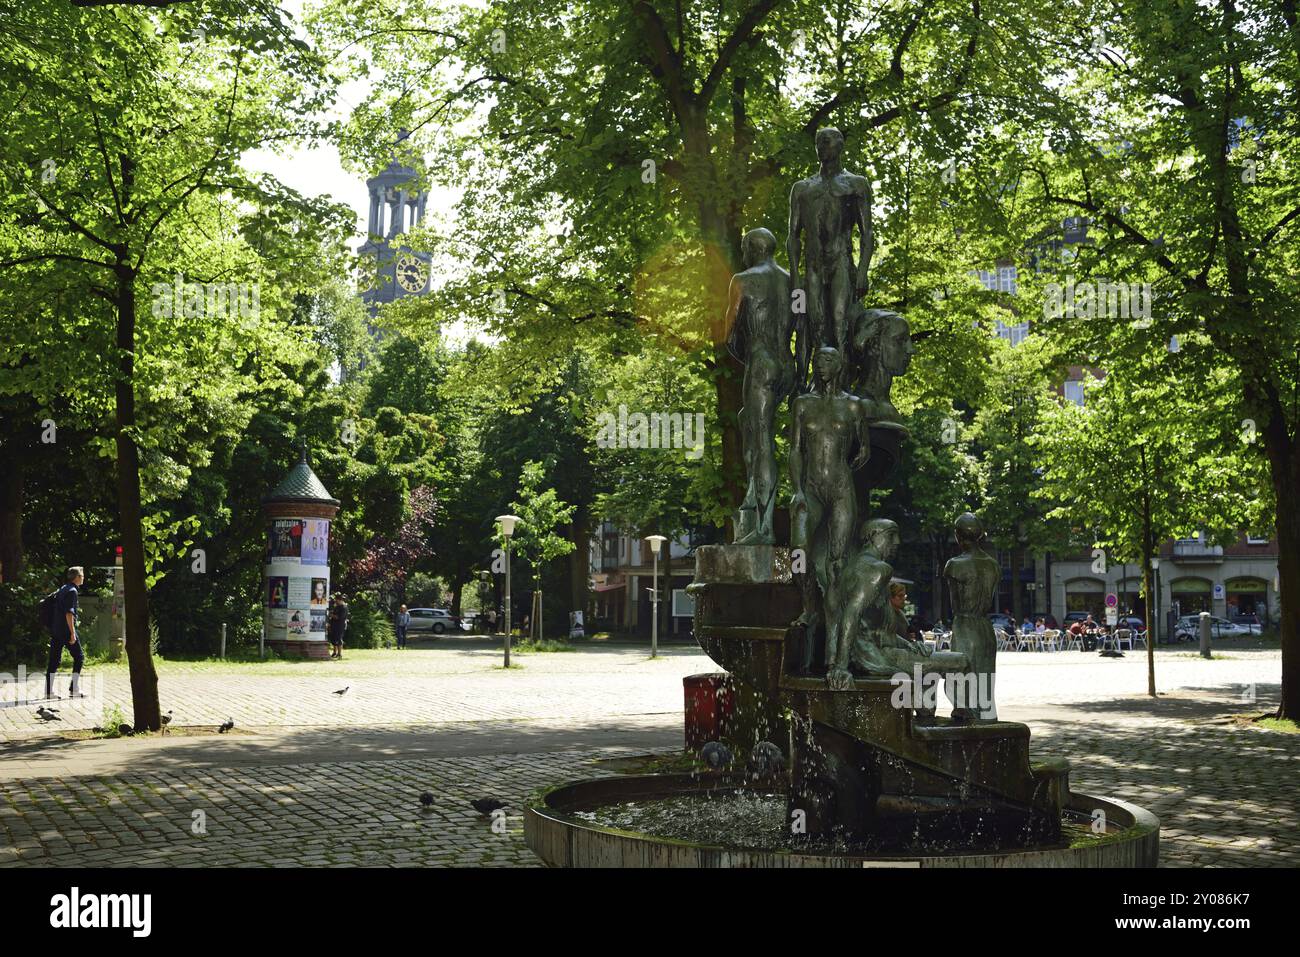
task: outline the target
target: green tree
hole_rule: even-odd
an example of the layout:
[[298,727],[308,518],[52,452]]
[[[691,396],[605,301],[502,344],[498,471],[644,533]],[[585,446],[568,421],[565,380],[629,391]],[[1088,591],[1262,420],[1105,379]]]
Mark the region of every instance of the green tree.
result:
[[[1031,493],[1051,510],[1048,515],[1097,536],[1092,547],[1103,549],[1105,562],[1137,563],[1142,569],[1142,586],[1148,621],[1148,694],[1155,696],[1154,644],[1158,623],[1152,620],[1151,562],[1165,539],[1203,529],[1223,541],[1258,515],[1259,504],[1252,494],[1252,475],[1244,463],[1229,401],[1210,404],[1187,382],[1170,378],[1156,357],[1139,366],[1117,365],[1103,382],[1086,391],[1083,408],[1064,400],[1044,408],[1044,425],[1030,441],[1044,467],[1041,485]],[[1216,384],[1231,387],[1230,375],[1224,374]]]
[[542,462],[530,461],[524,465],[519,481],[519,497],[511,506],[512,512],[521,519],[514,536],[514,547],[521,559],[531,567],[535,594],[532,618],[533,634],[542,637],[542,613],[541,580],[543,567],[551,561],[574,551],[574,543],[564,536],[554,532],[557,527],[571,520],[575,508],[560,500],[555,489],[549,486]]
[[1031,336],[1016,346],[997,339],[987,383],[988,389],[975,416],[973,438],[978,459],[982,502],[980,513],[993,545],[1010,553],[1011,581],[1011,613],[1018,622],[1025,613],[1020,575],[1027,554],[1037,554],[1062,546],[1069,532],[1051,517],[1035,494],[1042,485],[1043,461],[1035,446],[1045,408],[1053,402],[1049,386],[1054,356],[1041,336]]
[[[309,118],[322,103],[319,62],[293,34],[273,4],[214,3],[165,9],[56,7],[22,2],[5,22],[0,70],[7,123],[0,145],[0,173],[6,208],[19,211],[0,234],[0,264],[46,292],[71,289],[83,299],[93,295],[106,303],[113,330],[95,377],[112,384],[114,419],[112,431],[127,610],[125,626],[136,728],[160,728],[156,673],[149,648],[147,527],[160,524],[146,514],[140,473],[151,441],[140,415],[141,398],[176,387],[167,377],[175,366],[158,358],[168,342],[195,349],[220,333],[224,317],[161,314],[158,290],[185,264],[185,238],[237,235],[220,263],[205,257],[199,261],[219,271],[201,281],[257,283],[267,260],[300,255],[301,280],[310,278],[306,249],[318,250],[323,225],[341,221],[326,204],[304,202],[265,178],[246,174],[239,160],[248,149],[313,132]],[[47,329],[25,328],[17,341],[32,352],[44,353]],[[274,308],[279,289],[263,289],[261,304]],[[77,385],[89,378],[81,368]]]
[[[897,168],[937,183],[941,168],[964,157],[979,131],[1042,109],[1043,74],[1058,62],[1046,37],[1056,26],[1052,6],[984,0],[942,0],[899,7],[770,0],[718,4],[588,1],[560,8],[533,0],[512,0],[487,7],[416,3],[392,9],[385,0],[333,0],[310,21],[313,32],[348,68],[374,77],[373,91],[342,132],[342,151],[372,169],[388,160],[377,147],[377,130],[401,125],[416,132],[410,143],[431,154],[430,175],[462,190],[462,214],[454,230],[430,226],[420,244],[449,256],[449,280],[412,310],[471,317],[542,358],[566,355],[576,340],[619,342],[636,333],[658,348],[699,354],[713,391],[725,512],[734,509],[743,490],[738,429],[739,375],[725,352],[724,299],[729,275],[740,268],[743,230],[761,224],[783,234],[790,183],[816,168],[811,139],[818,127],[836,123],[848,138],[847,166],[883,176],[891,210],[906,209],[916,225],[925,221],[894,187]],[[905,296],[916,293],[926,258],[942,247],[928,236],[901,243]],[[1005,19],[1032,23],[1036,29],[996,32],[988,24]],[[926,205],[938,202],[939,189],[913,191]],[[889,162],[898,153],[918,156],[911,165]],[[882,289],[882,303],[899,293]]]
[[1275,503],[1281,604],[1282,688],[1279,716],[1296,718],[1300,713],[1300,412],[1294,398],[1300,386],[1300,245],[1300,196],[1296,166],[1300,156],[1300,24],[1293,0],[1199,4],[1167,0],[1122,0],[1090,6],[1092,55],[1080,58],[1077,81],[1050,135],[1052,153],[1025,148],[1024,181],[1036,193],[1042,222],[1066,215],[1086,218],[1097,241],[1080,253],[1080,271],[1127,282],[1151,282],[1163,310],[1150,327],[1139,331],[1148,350],[1157,350],[1174,336],[1185,344],[1178,361],[1188,380],[1210,382],[1226,369],[1237,391],[1234,415],[1239,435],[1251,437],[1248,450],[1267,463],[1269,477],[1258,492]]

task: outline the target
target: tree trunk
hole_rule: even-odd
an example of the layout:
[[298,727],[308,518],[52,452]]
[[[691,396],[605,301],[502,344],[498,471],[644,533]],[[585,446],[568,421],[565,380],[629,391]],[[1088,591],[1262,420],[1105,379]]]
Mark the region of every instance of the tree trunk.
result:
[[[1154,647],[1155,639],[1159,632],[1158,623],[1151,621],[1151,610],[1156,605],[1151,588],[1151,564],[1155,556],[1155,546],[1151,515],[1150,495],[1147,489],[1143,488],[1142,495],[1143,591],[1148,611],[1147,616],[1147,625],[1148,693],[1153,699],[1157,696],[1155,680],[1154,657]],[[1144,445],[1140,447],[1142,475],[1147,476],[1147,463]]]
[[467,576],[467,571],[464,565],[458,562],[455,567],[453,575],[452,588],[451,616],[458,618],[461,614],[461,595]]
[[5,464],[0,483],[0,582],[17,582],[24,566],[24,553],[22,539],[22,523],[24,499],[25,462],[15,444],[4,443],[1,447]]
[[1296,505],[1300,496],[1300,444],[1288,436],[1285,420],[1276,410],[1263,431],[1275,494],[1280,610],[1279,623],[1282,658],[1281,697],[1277,717],[1300,721],[1300,508]]
[[142,522],[139,453],[134,437],[136,425],[134,394],[135,271],[126,264],[126,250],[122,249],[118,256],[116,297],[117,315],[118,378],[115,384],[116,446],[120,529],[122,537],[125,611],[125,647],[128,655],[135,731],[159,730],[161,725],[156,672],[150,646],[149,613]]
[[576,547],[569,557],[570,595],[570,611],[582,611],[585,617],[589,599],[591,518],[589,506],[581,505],[575,509],[571,530],[570,539]]
[[1010,590],[1011,594],[1011,612],[1018,629],[1023,616],[1023,610],[1021,576],[1021,567],[1024,561],[1024,549],[1020,543],[1016,543],[1011,550]]
[[943,604],[943,589],[940,542],[936,536],[930,535],[931,555],[931,588],[932,592],[930,616],[932,627],[944,619]]
[[682,182],[694,193],[697,221],[705,265],[705,287],[701,299],[714,350],[713,376],[718,424],[722,440],[722,477],[730,511],[737,509],[744,497],[745,481],[738,415],[743,404],[742,387],[743,368],[726,347],[728,330],[725,326],[725,300],[731,275],[741,269],[740,228],[736,220],[737,210],[719,206],[719,198],[725,194],[712,153],[706,109],[698,109],[685,119],[683,131],[684,158],[688,173]]

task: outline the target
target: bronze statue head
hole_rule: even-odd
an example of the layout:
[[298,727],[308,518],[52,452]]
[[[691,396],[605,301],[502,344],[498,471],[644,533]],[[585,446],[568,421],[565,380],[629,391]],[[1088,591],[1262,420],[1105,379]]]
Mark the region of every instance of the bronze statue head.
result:
[[979,544],[985,538],[985,532],[979,517],[967,511],[957,518],[954,524],[954,531],[957,541],[961,546],[966,547]]
[[838,163],[842,154],[844,143],[844,136],[837,128],[823,128],[816,133],[815,140],[815,145],[818,158],[822,163]]
[[903,375],[907,370],[915,350],[911,338],[907,320],[902,316],[892,312],[882,324],[879,342],[879,354],[881,364],[885,371],[894,376]]
[[900,543],[900,533],[897,525],[893,520],[876,518],[869,520],[863,524],[861,532],[862,538],[883,561],[891,561]]
[[766,261],[772,257],[776,248],[776,239],[772,232],[763,227],[758,227],[745,233],[742,239],[741,247],[744,266],[748,268]]
[[838,350],[830,346],[823,346],[813,355],[813,366],[814,378],[821,383],[829,390],[839,388],[844,367],[844,358]]

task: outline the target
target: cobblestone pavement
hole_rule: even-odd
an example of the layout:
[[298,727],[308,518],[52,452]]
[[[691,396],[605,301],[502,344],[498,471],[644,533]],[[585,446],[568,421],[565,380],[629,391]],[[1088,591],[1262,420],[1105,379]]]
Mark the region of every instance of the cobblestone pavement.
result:
[[[695,649],[669,648],[659,661],[647,661],[643,648],[611,647],[522,657],[520,670],[494,669],[500,651],[464,641],[401,654],[377,652],[341,663],[163,667],[159,687],[176,725],[215,723],[231,715],[244,735],[67,742],[32,716],[32,707],[0,708],[0,866],[132,865],[155,866],[516,866],[537,864],[523,842],[520,807],[535,788],[610,772],[600,758],[681,747],[682,675],[717,669]],[[1161,651],[1156,664],[1161,698],[1147,698],[1143,654],[1115,661],[1077,653],[999,655],[999,713],[1032,726],[1034,754],[1069,756],[1074,790],[1136,802],[1153,810],[1162,820],[1162,862],[1167,866],[1297,866],[1300,862],[1299,737],[1212,722],[1218,716],[1276,705],[1280,664],[1277,651],[1240,648],[1208,662],[1182,651]],[[62,729],[98,724],[105,703],[129,706],[124,673],[105,671],[103,699],[62,705]],[[504,833],[498,833],[467,802],[485,795],[508,802]],[[424,789],[436,797],[426,811],[417,799]],[[199,812],[206,833],[194,833]]]

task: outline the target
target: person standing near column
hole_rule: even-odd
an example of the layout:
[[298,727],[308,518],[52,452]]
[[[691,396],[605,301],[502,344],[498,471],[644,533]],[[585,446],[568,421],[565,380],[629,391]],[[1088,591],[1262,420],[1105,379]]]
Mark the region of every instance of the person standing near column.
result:
[[341,659],[346,629],[348,624],[349,610],[344,597],[340,593],[335,593],[333,606],[329,612],[327,622],[327,636],[332,648],[330,657],[334,659]]
[[46,679],[46,698],[53,698],[53,677],[60,667],[64,648],[68,648],[73,660],[73,671],[70,689],[71,697],[79,695],[79,677],[84,661],[84,653],[77,634],[78,590],[84,580],[84,570],[80,565],[67,568],[66,581],[55,596],[55,610]]
[[405,604],[401,604],[395,622],[395,627],[397,642],[397,649],[404,649],[406,646],[406,636],[411,617]]

